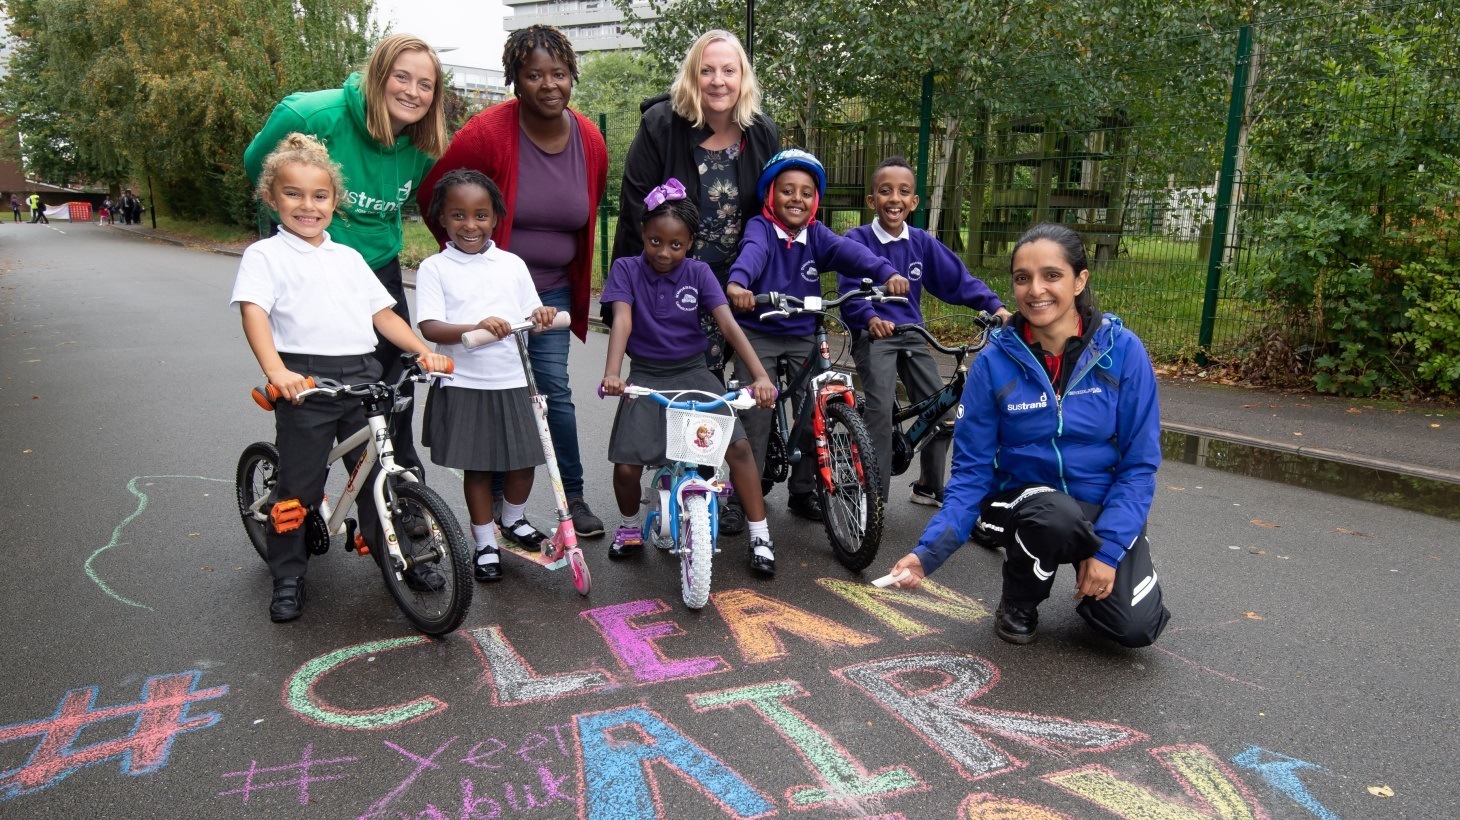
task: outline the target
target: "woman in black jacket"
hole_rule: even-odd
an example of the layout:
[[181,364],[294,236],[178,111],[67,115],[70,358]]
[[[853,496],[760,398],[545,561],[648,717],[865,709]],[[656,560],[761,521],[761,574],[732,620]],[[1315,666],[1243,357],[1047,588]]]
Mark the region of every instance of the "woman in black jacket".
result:
[[646,194],[670,178],[679,179],[701,217],[692,256],[709,264],[723,288],[746,221],[760,212],[761,204],[756,198],[756,183],[762,167],[780,148],[777,126],[760,110],[761,91],[744,49],[733,33],[715,29],[700,36],[689,50],[669,93],[643,102],[641,124],[627,155],[621,190],[621,210],[613,250],[614,259],[636,256],[642,252],[641,225]]

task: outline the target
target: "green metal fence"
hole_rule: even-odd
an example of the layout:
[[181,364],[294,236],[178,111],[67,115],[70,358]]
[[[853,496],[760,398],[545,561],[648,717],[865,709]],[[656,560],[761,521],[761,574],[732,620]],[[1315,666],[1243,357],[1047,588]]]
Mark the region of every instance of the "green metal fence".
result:
[[[997,293],[1008,296],[1008,251],[1016,237],[1035,221],[1060,221],[1080,230],[1088,242],[1097,300],[1138,332],[1155,355],[1168,358],[1190,353],[1241,356],[1279,315],[1244,289],[1264,260],[1274,221],[1295,205],[1276,194],[1269,180],[1301,143],[1353,138],[1321,127],[1340,87],[1364,71],[1374,96],[1357,115],[1373,123],[1363,140],[1400,143],[1407,138],[1402,128],[1385,129],[1405,107],[1455,111],[1460,91],[1455,81],[1428,85],[1449,90],[1445,100],[1396,98],[1405,78],[1385,76],[1369,55],[1400,42],[1412,46],[1434,78],[1460,79],[1460,48],[1453,34],[1453,0],[1421,1],[1356,7],[1341,13],[1267,20],[1233,30],[1198,32],[1186,37],[1128,44],[1106,53],[1036,53],[1002,66],[974,97],[937,72],[924,79],[922,99],[909,100],[906,115],[888,120],[846,114],[800,129],[781,128],[786,142],[810,149],[828,166],[828,191],[819,217],[839,232],[872,218],[863,205],[872,169],[886,155],[903,154],[916,169],[923,201],[917,219],[961,256]],[[638,122],[638,111],[604,112],[601,119],[615,164],[609,187],[616,197],[618,170]],[[1362,193],[1380,214],[1394,192],[1377,187]],[[1080,65],[1079,81],[1043,69],[1059,60]],[[1460,126],[1449,132],[1449,156],[1460,157]],[[1317,341],[1317,322],[1296,331]],[[1460,173],[1453,161],[1433,170],[1443,174]],[[1354,185],[1362,180],[1326,179],[1319,184]],[[943,308],[929,302],[924,312],[936,317]],[[605,226],[612,230],[616,214],[611,207]],[[1305,124],[1301,130],[1283,128],[1289,121]]]

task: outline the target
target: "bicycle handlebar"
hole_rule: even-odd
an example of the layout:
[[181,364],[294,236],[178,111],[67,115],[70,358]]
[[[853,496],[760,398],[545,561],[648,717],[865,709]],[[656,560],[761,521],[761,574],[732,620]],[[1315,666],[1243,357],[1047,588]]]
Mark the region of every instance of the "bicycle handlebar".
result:
[[898,324],[894,327],[893,334],[912,332],[922,337],[928,343],[940,352],[951,355],[959,355],[984,347],[987,343],[987,335],[990,330],[1002,326],[1002,322],[995,316],[982,312],[971,317],[981,330],[973,341],[966,345],[948,347],[939,342],[923,325],[915,323]]
[[[700,410],[709,410],[722,406],[728,406],[737,410],[747,410],[756,407],[756,400],[750,388],[744,388],[726,393],[715,398],[713,393],[698,390],[670,391],[677,396],[692,393],[712,397],[706,401],[682,401],[671,399],[664,393],[649,388],[632,385],[626,385],[623,396],[632,398],[647,397],[664,407],[691,411]],[[600,398],[606,397],[600,384],[598,392]]]
[[[525,330],[532,329],[534,333],[567,328],[571,326],[571,315],[565,311],[559,311],[546,329],[536,329],[536,323],[529,320],[511,324],[511,332],[515,333]],[[499,337],[484,329],[478,328],[462,334],[461,341],[462,345],[470,350],[500,341]]]
[[[299,393],[297,399],[303,399],[316,394],[335,396],[342,394],[358,396],[366,396],[372,394],[383,383],[377,382],[354,385],[345,385],[333,380],[310,376],[305,378],[309,387]],[[397,390],[408,381],[424,381],[431,378],[452,378],[453,364],[446,372],[423,371],[418,358],[404,369],[400,378],[391,389]],[[273,411],[278,400],[283,397],[283,393],[270,382],[260,387],[253,388],[251,394],[254,401],[264,410]]]
[[776,309],[759,315],[763,320],[773,316],[789,316],[796,313],[807,312],[824,313],[854,299],[866,299],[874,302],[894,304],[908,304],[907,296],[888,296],[881,286],[873,286],[871,279],[863,279],[859,288],[829,299],[821,296],[798,297],[776,292],[770,292],[756,295],[754,303],[764,305],[774,305]]

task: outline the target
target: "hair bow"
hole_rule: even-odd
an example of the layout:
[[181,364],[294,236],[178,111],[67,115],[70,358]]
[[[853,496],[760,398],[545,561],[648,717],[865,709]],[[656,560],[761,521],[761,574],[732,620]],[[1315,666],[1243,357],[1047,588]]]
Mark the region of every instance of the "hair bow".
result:
[[679,200],[687,198],[687,193],[682,183],[675,178],[670,178],[666,182],[650,191],[644,200],[646,210],[652,210],[667,201]]

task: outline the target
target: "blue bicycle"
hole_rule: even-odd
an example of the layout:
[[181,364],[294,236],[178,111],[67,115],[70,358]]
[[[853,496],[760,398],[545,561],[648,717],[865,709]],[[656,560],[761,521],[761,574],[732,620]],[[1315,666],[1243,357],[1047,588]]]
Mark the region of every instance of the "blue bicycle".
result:
[[712,557],[717,551],[719,503],[733,492],[724,460],[735,425],[735,411],[753,408],[757,402],[748,389],[729,392],[721,396],[696,390],[665,393],[629,384],[624,390],[625,397],[650,398],[666,409],[666,457],[672,461],[654,473],[648,486],[657,493],[657,507],[647,514],[643,528],[646,539],[657,548],[677,554],[680,560],[682,595],[686,607],[697,610],[708,603]]

